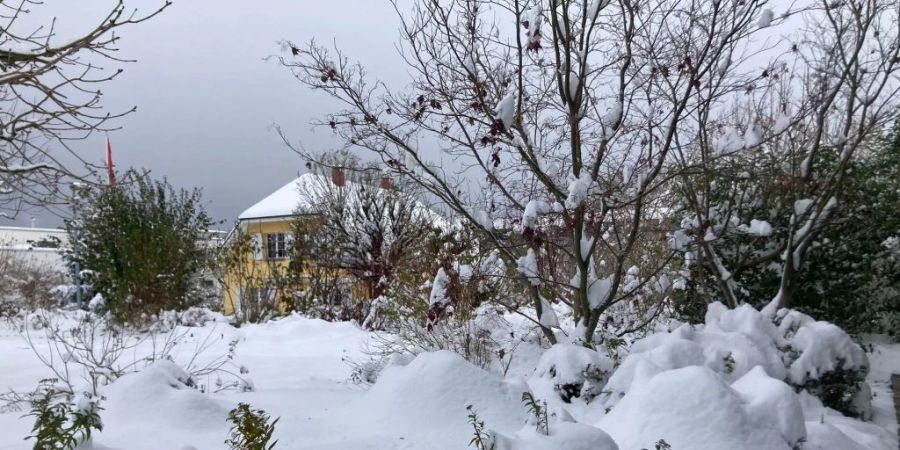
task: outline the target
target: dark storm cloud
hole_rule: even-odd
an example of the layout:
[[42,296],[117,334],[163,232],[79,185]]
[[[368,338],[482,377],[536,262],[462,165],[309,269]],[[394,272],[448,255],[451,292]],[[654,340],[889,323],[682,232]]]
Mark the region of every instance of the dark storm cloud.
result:
[[[123,129],[110,133],[117,168],[138,167],[150,169],[156,177],[166,176],[177,187],[202,187],[208,211],[226,227],[245,208],[293,178],[301,170],[302,162],[281,141],[270,125],[278,122],[294,140],[301,140],[307,148],[326,150],[339,145],[328,129],[313,129],[309,122],[334,109],[335,104],[321,94],[312,93],[295,81],[287,70],[263,58],[281,52],[277,42],[283,38],[302,43],[313,37],[326,44],[335,41],[352,58],[362,61],[374,76],[401,83],[407,78],[393,47],[398,38],[396,15],[388,2],[369,0],[271,0],[250,2],[239,0],[176,0],[168,10],[152,21],[123,30],[119,56],[138,61],[123,65],[126,72],[103,88],[106,106],[114,113],[137,105],[138,111],[119,121]],[[50,0],[40,7],[42,15],[58,17],[64,35],[87,27],[115,3],[108,0]],[[73,146],[85,160],[101,162],[104,154],[104,135],[98,134]],[[23,213],[15,222],[26,225],[33,214],[39,217],[39,226],[57,226],[60,220],[43,212]],[[127,5],[148,12],[163,2],[153,0],[129,1]]]

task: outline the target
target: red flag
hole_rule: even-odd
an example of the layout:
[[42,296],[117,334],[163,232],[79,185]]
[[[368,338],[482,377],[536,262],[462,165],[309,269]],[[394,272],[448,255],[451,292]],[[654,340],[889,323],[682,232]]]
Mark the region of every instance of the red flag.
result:
[[116,179],[114,170],[114,166],[112,158],[112,154],[111,143],[107,134],[106,141],[106,160],[108,171],[108,182],[110,186],[116,186]]

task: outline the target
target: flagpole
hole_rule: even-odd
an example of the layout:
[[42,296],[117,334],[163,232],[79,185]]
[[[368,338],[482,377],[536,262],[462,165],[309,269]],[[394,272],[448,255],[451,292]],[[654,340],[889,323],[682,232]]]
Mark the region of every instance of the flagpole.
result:
[[114,170],[114,166],[112,156],[112,151],[111,144],[108,133],[106,135],[106,159],[108,174],[108,182],[109,186],[116,186],[116,179]]

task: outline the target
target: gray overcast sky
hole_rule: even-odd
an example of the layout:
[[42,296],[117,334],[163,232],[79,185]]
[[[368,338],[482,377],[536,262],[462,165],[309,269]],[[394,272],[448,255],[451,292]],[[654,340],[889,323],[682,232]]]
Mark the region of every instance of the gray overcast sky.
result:
[[[202,187],[208,212],[226,228],[242,210],[289,181],[302,170],[302,161],[283,144],[271,126],[275,122],[286,128],[293,141],[301,140],[308,148],[326,150],[339,145],[328,129],[313,129],[309,121],[333,110],[336,105],[320,93],[312,93],[293,79],[288,70],[262,58],[281,52],[276,41],[284,38],[300,43],[314,37],[321,42],[336,41],[350,58],[362,61],[372,74],[393,83],[405,82],[406,74],[393,47],[398,38],[396,15],[387,0],[175,0],[172,6],[154,20],[121,30],[121,56],[138,61],[123,65],[125,72],[103,89],[106,105],[110,111],[121,111],[137,104],[138,111],[119,121],[123,128],[110,134],[116,166],[121,170],[132,166],[150,169],[156,177],[165,176],[178,187]],[[42,16],[57,16],[63,33],[85,30],[115,4],[114,0],[48,0],[37,8]],[[98,162],[104,160],[105,136],[98,134],[74,146],[84,158]],[[14,222],[25,226],[34,215],[38,226],[56,226],[61,221],[47,214],[25,212]],[[126,0],[126,6],[147,12],[162,4],[162,0]],[[0,226],[14,223],[0,219]]]

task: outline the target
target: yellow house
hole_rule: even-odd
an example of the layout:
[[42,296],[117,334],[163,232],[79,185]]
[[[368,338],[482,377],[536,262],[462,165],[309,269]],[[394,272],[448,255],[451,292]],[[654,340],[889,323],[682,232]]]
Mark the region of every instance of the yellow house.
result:
[[[294,239],[293,232],[298,219],[307,216],[311,227],[318,226],[317,216],[313,212],[318,204],[326,200],[332,186],[355,190],[376,189],[393,190],[392,181],[386,177],[353,181],[346,180],[343,168],[333,168],[330,177],[311,173],[304,174],[264,198],[240,214],[235,228],[229,236],[229,244],[241,243],[237,257],[230,253],[229,272],[225,274],[224,313],[229,314],[241,313],[245,319],[258,316],[263,306],[271,310],[276,308],[283,312],[289,305],[281,300],[306,301],[303,296],[294,296],[300,291],[311,289],[316,280],[329,279],[329,285],[340,299],[353,301],[371,296],[371,285],[339,269],[331,269],[302,262],[299,267],[293,265],[290,257]],[[426,205],[415,201],[415,214],[437,229],[449,229],[449,222]]]
[[[224,311],[227,315],[239,313],[243,305],[261,304],[268,300],[272,303],[281,293],[275,291],[276,279],[294,268],[290,267],[289,250],[293,242],[293,227],[296,219],[322,195],[323,183],[333,183],[341,187],[345,184],[343,171],[335,169],[330,180],[324,176],[310,173],[304,174],[272,193],[247,209],[240,214],[235,228],[229,236],[229,241],[249,238],[250,250],[241,254],[239,260],[232,262],[230,271],[225,274]],[[315,219],[310,213],[310,221]]]

